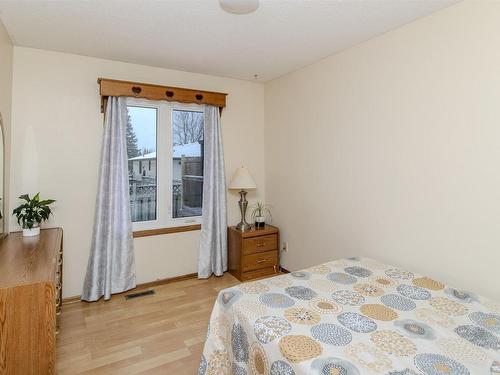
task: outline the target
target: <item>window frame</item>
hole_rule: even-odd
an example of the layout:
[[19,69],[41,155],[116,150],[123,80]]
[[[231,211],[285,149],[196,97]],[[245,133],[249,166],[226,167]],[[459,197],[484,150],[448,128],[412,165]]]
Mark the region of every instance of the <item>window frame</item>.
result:
[[137,107],[154,108],[157,114],[156,125],[156,220],[132,222],[134,237],[178,232],[184,230],[171,230],[180,227],[188,227],[192,230],[197,230],[201,224],[202,220],[202,215],[198,216],[178,218],[173,218],[173,202],[172,195],[173,169],[172,165],[173,157],[173,110],[195,111],[204,113],[206,106],[194,103],[190,104],[162,101],[157,101],[146,99],[127,97],[127,106]]

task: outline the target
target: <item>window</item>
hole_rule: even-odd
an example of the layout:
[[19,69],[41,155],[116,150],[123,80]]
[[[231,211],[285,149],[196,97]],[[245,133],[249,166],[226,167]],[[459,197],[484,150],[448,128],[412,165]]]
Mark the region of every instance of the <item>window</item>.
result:
[[157,206],[157,170],[147,172],[143,167],[144,162],[154,160],[156,161],[157,127],[158,112],[156,108],[133,106],[128,106],[128,118],[126,132],[128,163],[130,204],[132,221],[135,222],[156,220]]
[[172,165],[173,207],[172,216],[175,218],[186,217],[201,216],[202,204],[203,180],[203,153],[204,145],[203,140],[204,116],[203,112],[173,109],[172,114],[172,133],[173,137],[172,158]]
[[183,104],[132,98],[128,98],[127,148],[129,173],[129,183],[131,214],[134,230],[154,229],[200,223],[202,210],[204,140],[203,136],[204,118],[203,106],[192,104]]

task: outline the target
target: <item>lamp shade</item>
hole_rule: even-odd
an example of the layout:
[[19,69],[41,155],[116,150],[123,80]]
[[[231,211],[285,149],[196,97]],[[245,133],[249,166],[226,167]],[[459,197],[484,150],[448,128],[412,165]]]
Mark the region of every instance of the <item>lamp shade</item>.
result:
[[256,10],[259,6],[259,0],[219,0],[221,8],[227,12],[235,14],[247,14],[252,12]]
[[228,188],[236,190],[245,190],[254,189],[257,187],[254,180],[247,169],[243,167],[239,167],[235,172],[231,180]]

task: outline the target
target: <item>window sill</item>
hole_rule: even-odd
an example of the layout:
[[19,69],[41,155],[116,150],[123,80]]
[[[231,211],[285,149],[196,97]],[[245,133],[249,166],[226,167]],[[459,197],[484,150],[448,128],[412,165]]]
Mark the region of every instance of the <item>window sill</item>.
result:
[[191,225],[187,225],[174,227],[161,228],[157,229],[146,230],[134,231],[133,234],[133,238],[147,237],[150,236],[160,235],[176,233],[200,230],[201,228],[201,224],[195,224]]

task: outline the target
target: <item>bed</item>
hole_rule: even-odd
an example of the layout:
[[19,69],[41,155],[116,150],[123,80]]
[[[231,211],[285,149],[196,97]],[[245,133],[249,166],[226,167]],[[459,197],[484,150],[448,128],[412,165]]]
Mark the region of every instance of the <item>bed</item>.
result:
[[304,374],[339,375],[374,374],[407,375],[422,374],[437,375],[500,374],[500,304],[469,292],[455,289],[435,280],[365,258],[349,258],[326,263],[303,270],[258,281],[245,283],[220,291],[211,315],[206,341],[199,369],[200,375],[247,374],[295,375]]

